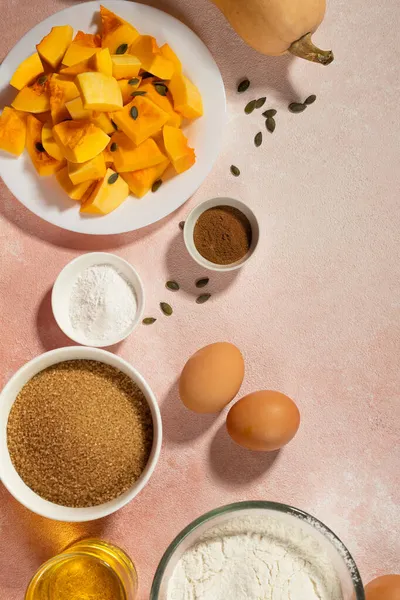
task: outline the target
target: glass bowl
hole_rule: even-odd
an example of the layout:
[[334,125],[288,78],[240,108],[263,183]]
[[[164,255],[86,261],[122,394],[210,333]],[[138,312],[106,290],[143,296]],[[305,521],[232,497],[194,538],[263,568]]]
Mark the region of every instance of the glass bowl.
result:
[[275,517],[293,526],[300,527],[305,534],[314,538],[328,555],[338,575],[342,588],[343,600],[365,600],[365,596],[362,581],[356,563],[347,549],[337,536],[321,522],[309,514],[298,509],[281,503],[262,501],[246,501],[223,506],[207,513],[197,519],[187,526],[173,541],[169,546],[163,556],[156,571],[150,595],[150,600],[167,600],[167,591],[169,580],[178,562],[186,550],[198,541],[201,536],[209,529],[218,526],[239,516],[247,517],[251,516],[260,517],[264,516]]

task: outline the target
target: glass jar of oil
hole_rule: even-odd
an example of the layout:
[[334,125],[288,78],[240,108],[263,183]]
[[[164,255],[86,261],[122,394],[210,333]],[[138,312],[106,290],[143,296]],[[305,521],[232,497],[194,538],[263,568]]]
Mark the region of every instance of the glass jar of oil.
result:
[[32,579],[26,592],[25,600],[135,600],[137,596],[138,582],[136,570],[131,560],[121,549],[103,541],[92,539],[88,539],[73,544],[60,554],[51,559],[42,565]]

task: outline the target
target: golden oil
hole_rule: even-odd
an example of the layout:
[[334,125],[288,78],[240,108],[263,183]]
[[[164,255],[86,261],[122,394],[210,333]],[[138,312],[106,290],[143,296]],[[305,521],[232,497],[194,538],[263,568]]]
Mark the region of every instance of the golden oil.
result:
[[29,585],[24,600],[134,600],[137,595],[137,575],[134,565],[127,555],[120,549],[103,541],[93,539],[89,539],[71,545],[63,552],[42,565],[32,579]]

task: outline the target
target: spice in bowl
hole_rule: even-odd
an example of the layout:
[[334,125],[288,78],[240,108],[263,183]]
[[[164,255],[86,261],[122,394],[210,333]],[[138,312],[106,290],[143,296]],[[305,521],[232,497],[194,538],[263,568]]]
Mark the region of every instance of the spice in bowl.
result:
[[148,462],[153,442],[153,423],[150,408],[143,393],[130,377],[108,364],[91,360],[71,360],[56,364],[40,372],[25,384],[19,393],[10,411],[7,427],[7,444],[11,460],[19,475],[28,486],[41,497],[59,505],[70,507],[92,507],[115,499],[131,487],[140,477]]

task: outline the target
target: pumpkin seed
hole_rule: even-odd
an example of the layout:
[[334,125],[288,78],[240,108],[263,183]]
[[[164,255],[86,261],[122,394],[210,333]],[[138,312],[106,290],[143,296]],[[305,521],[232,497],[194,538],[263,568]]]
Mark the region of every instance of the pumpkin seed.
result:
[[255,109],[257,100],[251,100],[245,107],[244,112],[247,114],[251,114],[254,110]]
[[260,147],[262,143],[262,133],[260,132],[258,132],[255,137],[254,139],[254,143],[256,147]]
[[113,127],[116,131],[118,131],[118,127],[116,123],[111,119],[111,123]]
[[138,79],[140,78],[133,78],[128,81],[129,86],[130,85],[134,85],[138,84],[140,80]]
[[181,221],[179,224],[179,228],[182,230],[183,230],[185,225],[185,221]]
[[128,44],[124,43],[123,42],[116,50],[116,54],[119,55],[125,54],[128,48]]
[[266,101],[266,97],[261,97],[256,101],[255,108],[258,109],[262,107],[265,103]]
[[41,152],[45,152],[45,150],[41,142],[37,142],[35,145],[35,146],[37,150],[37,151]]
[[262,114],[265,118],[274,117],[277,113],[276,109],[268,109],[268,110],[262,113]]
[[238,177],[240,175],[240,171],[239,168],[234,165],[231,165],[230,170],[232,174],[236,177]]
[[153,77],[153,74],[149,72],[145,72],[141,75],[142,79],[142,80]]
[[316,99],[316,95],[314,93],[306,98],[304,103],[307,105],[310,105],[314,103]]
[[208,301],[211,296],[211,294],[203,294],[199,296],[198,296],[196,300],[197,305],[198,304],[202,304]]
[[154,83],[154,87],[158,94],[162,96],[166,96],[168,92],[168,88],[164,83],[160,83],[156,82],[158,83]]
[[42,76],[38,78],[37,83],[40,85],[45,85],[43,84],[47,81],[47,77],[46,75],[42,75]]
[[304,111],[307,107],[307,105],[302,103],[294,102],[288,105],[288,107],[290,112],[295,113],[300,113]]
[[160,305],[161,310],[166,316],[170,316],[173,314],[173,310],[171,306],[167,303],[165,302],[161,302]]
[[197,280],[195,285],[196,285],[197,288],[202,288],[206,286],[209,282],[209,278],[205,277],[207,278],[202,278]]
[[117,173],[113,173],[108,179],[108,184],[114,184],[117,180],[119,176],[119,174]]
[[243,93],[243,92],[247,91],[250,86],[250,81],[246,78],[240,82],[237,89],[238,93]]
[[147,92],[145,91],[140,90],[136,90],[131,93],[131,97],[142,96],[146,95]]
[[116,142],[113,142],[110,147],[110,151],[113,152],[115,152],[118,148],[118,146]]
[[177,281],[172,280],[166,282],[166,288],[172,291],[177,291],[181,288],[180,287]]
[[275,119],[272,117],[270,117],[266,119],[266,127],[269,132],[272,133],[274,132],[276,125]]
[[152,317],[147,317],[142,320],[142,323],[145,325],[150,325],[156,322],[157,319]]
[[152,192],[156,192],[161,186],[162,185],[162,181],[163,180],[159,179],[155,181],[152,186]]
[[136,120],[138,117],[138,110],[136,106],[132,106],[130,110],[130,114],[133,119]]

